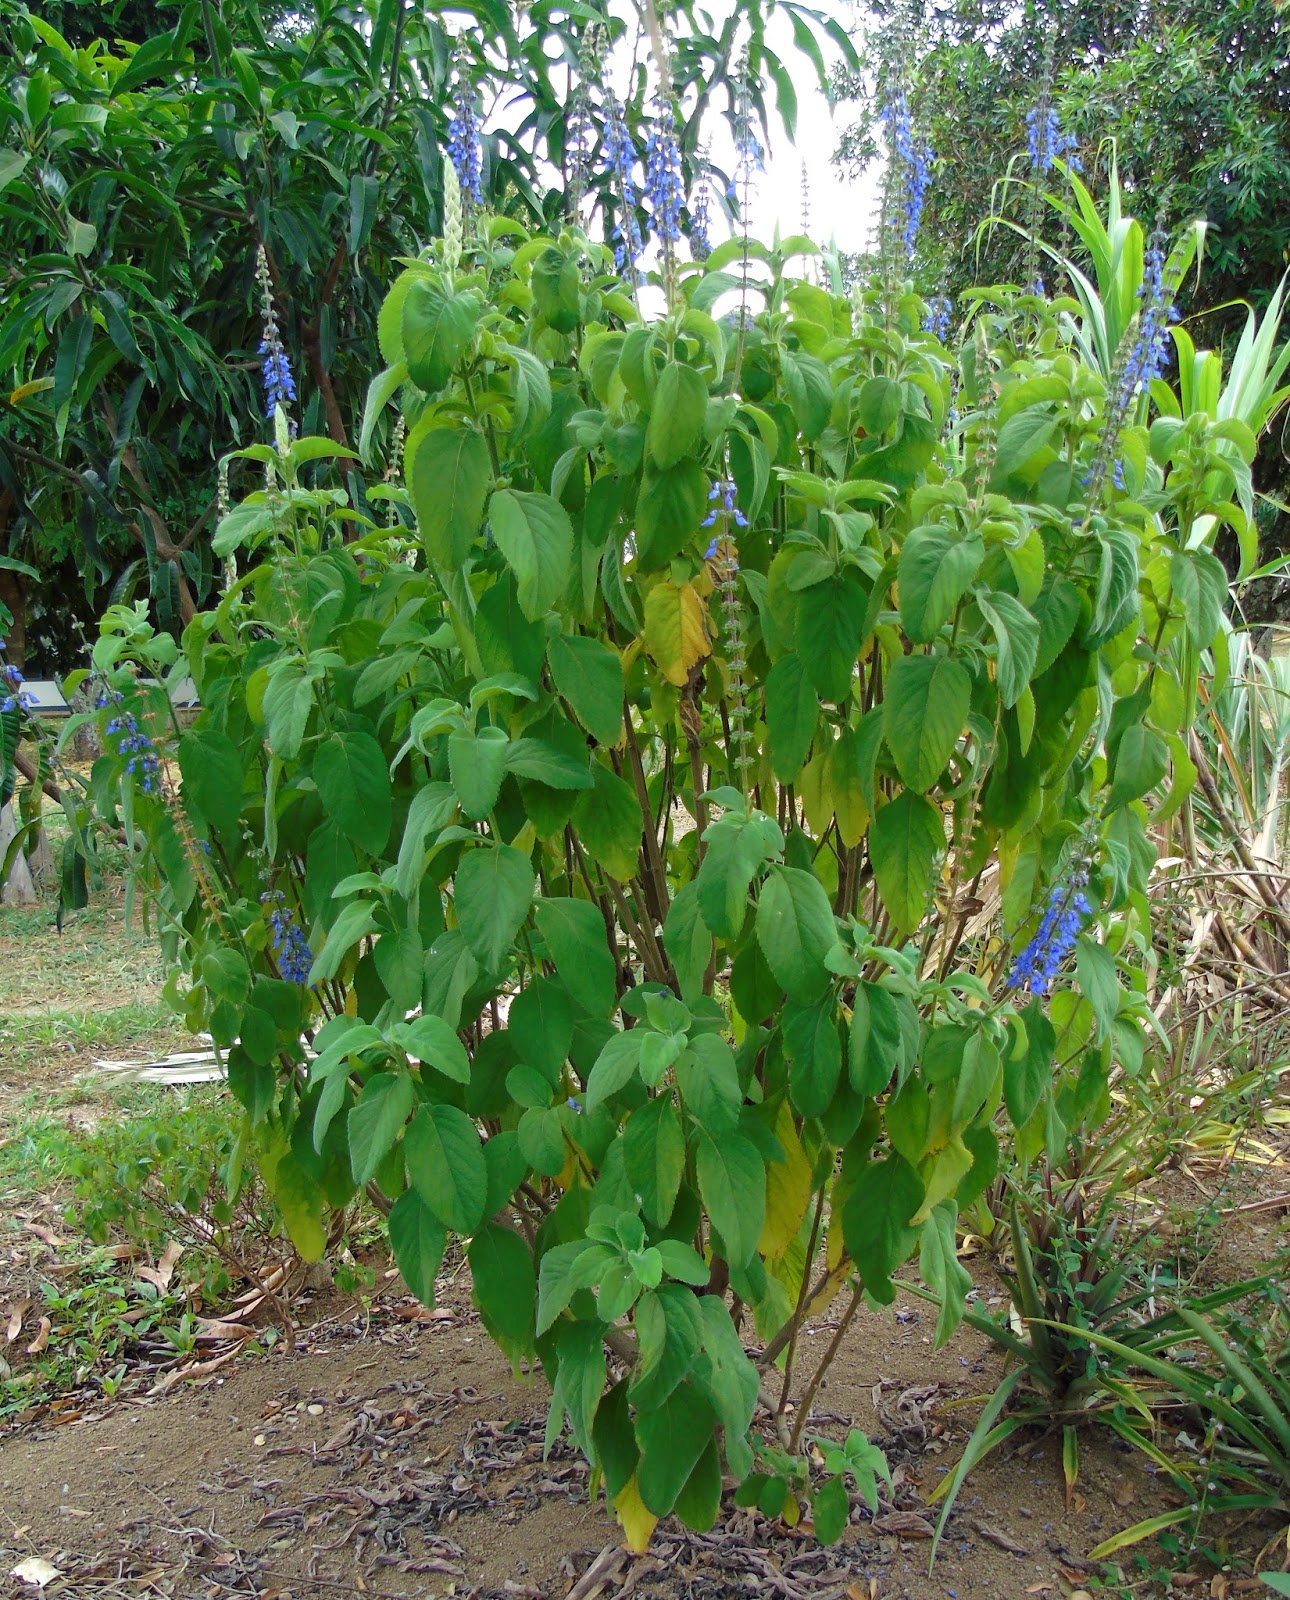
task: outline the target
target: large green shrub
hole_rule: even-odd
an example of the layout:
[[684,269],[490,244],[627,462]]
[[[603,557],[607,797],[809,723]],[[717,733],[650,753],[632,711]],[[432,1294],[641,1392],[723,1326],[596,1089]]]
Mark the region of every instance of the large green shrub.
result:
[[[389,290],[361,447],[369,455],[403,408],[407,489],[389,488],[392,527],[371,526],[320,473],[337,446],[312,437],[249,449],[267,482],[220,523],[216,551],[240,564],[219,607],[190,623],[177,656],[134,609],[109,613],[95,654],[113,733],[91,781],[97,811],[124,827],[182,966],[186,1017],[215,1035],[245,1114],[242,1136],[302,1254],[323,1251],[329,1211],[366,1185],[388,1202],[391,1245],[409,1285],[427,1301],[450,1234],[466,1240],[479,1313],[513,1362],[539,1358],[553,1385],[552,1430],[567,1423],[637,1542],[671,1509],[699,1528],[716,1517],[723,1472],[751,1474],[759,1393],[774,1412],[781,1486],[802,1431],[764,1380],[838,1292],[884,1304],[909,1258],[941,1300],[938,1341],[958,1323],[968,1279],[956,1256],[955,1225],[997,1173],[1003,1124],[1024,1163],[1105,1114],[1111,1075],[1142,1063],[1153,833],[1186,795],[1198,656],[1217,632],[1227,580],[1206,545],[1248,492],[1251,430],[1198,412],[1146,426],[1141,341],[1162,329],[1180,255],[1135,310],[1144,240],[1129,221],[1116,226],[1118,360],[1100,370],[1077,302],[981,294],[957,350],[922,329],[923,302],[889,287],[851,303],[814,281],[808,242],[721,247],[700,267],[671,267],[667,309],[647,318],[580,233],[535,237],[493,221],[466,254],[411,261]],[[814,1509],[821,1534],[841,1528],[847,1474],[871,1491],[873,1462],[853,1439]],[[203,709],[185,729],[136,669],[196,682]]]

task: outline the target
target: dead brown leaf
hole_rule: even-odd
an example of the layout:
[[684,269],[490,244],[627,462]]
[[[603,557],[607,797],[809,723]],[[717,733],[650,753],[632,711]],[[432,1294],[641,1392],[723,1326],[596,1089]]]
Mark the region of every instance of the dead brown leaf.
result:
[[913,1512],[905,1511],[895,1511],[875,1519],[872,1525],[880,1533],[907,1537],[932,1538],[934,1533],[933,1525],[924,1518]]
[[31,1297],[27,1297],[20,1301],[13,1303],[8,1310],[5,1339],[6,1344],[12,1343],[20,1334],[26,1314],[30,1310],[32,1303]]
[[52,1329],[51,1319],[47,1316],[41,1316],[38,1331],[35,1337],[26,1347],[26,1354],[31,1355],[36,1355],[41,1353],[46,1349]]

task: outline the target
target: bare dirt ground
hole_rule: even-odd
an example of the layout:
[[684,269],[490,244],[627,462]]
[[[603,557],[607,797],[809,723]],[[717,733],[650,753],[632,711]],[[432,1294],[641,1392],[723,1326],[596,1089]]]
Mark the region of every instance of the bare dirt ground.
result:
[[[295,1344],[229,1360],[153,1394],[146,1377],[113,1400],[79,1397],[11,1424],[0,1436],[0,1596],[37,1594],[9,1572],[31,1558],[53,1564],[47,1594],[217,1600],[356,1595],[604,1600],[783,1596],[787,1600],[1017,1600],[1026,1595],[1232,1594],[1262,1589],[1197,1562],[1193,1571],[1111,1586],[1085,1553],[1115,1532],[1178,1504],[1170,1484],[1101,1428],[1082,1435],[1078,1484],[1067,1496],[1057,1438],[1020,1434],[969,1477],[930,1576],[927,1559],[936,1511],[926,1500],[953,1465],[1002,1369],[996,1352],[966,1327],[939,1353],[932,1348],[933,1315],[911,1295],[856,1320],[816,1401],[812,1431],[838,1440],[857,1425],[885,1450],[896,1482],[874,1516],[857,1504],[841,1544],[822,1549],[810,1533],[726,1504],[716,1529],[700,1537],[666,1519],[646,1556],[629,1556],[580,1459],[564,1440],[542,1456],[548,1391],[542,1375],[514,1375],[477,1322],[462,1271],[446,1278],[436,1312],[417,1307],[380,1255],[373,1292],[348,1296],[327,1288],[297,1301]],[[48,1107],[81,1128],[121,1114],[120,1089],[76,1082],[95,1054],[146,1054],[184,1041],[158,1004],[163,967],[145,933],[125,927],[119,889],[110,884],[60,937],[48,909],[0,913],[0,1151],[17,1118]],[[1268,1165],[1214,1179],[1211,1161],[1169,1176],[1156,1193],[1192,1210],[1213,1190],[1230,1213],[1210,1265],[1217,1281],[1266,1259],[1281,1227],[1285,1165],[1271,1149]],[[0,1312],[59,1269],[59,1196],[0,1196]],[[800,1365],[799,1387],[834,1332],[827,1318],[809,1328]],[[1222,1531],[1248,1557],[1271,1531],[1253,1524]],[[987,1261],[970,1263],[983,1297],[1000,1294]],[[1156,1546],[1141,1546],[1158,1575],[1171,1563]]]
[[[55,1592],[226,1596],[370,1593],[405,1596],[658,1596],[910,1597],[914,1600],[1070,1593],[1081,1581],[1083,1552],[1110,1533],[1173,1502],[1136,1459],[1089,1435],[1076,1496],[1067,1508],[1057,1447],[1037,1437],[969,1479],[931,1577],[926,1570],[933,1515],[923,1501],[955,1459],[977,1407],[946,1411],[947,1404],[986,1394],[999,1374],[979,1339],[969,1333],[933,1353],[926,1310],[907,1299],[854,1325],[815,1408],[818,1431],[836,1437],[859,1425],[886,1449],[897,1486],[874,1518],[859,1509],[842,1543],[831,1549],[730,1504],[714,1532],[700,1537],[667,1520],[644,1558],[626,1556],[614,1521],[589,1493],[585,1467],[563,1440],[542,1460],[547,1394],[542,1377],[516,1378],[479,1327],[460,1282],[447,1286],[442,1312],[419,1312],[393,1284],[374,1308],[323,1300],[303,1310],[295,1350],[241,1360],[165,1396],[97,1406],[62,1427],[32,1427],[10,1435],[0,1451],[0,1556],[5,1572],[25,1557],[43,1557],[67,1575]],[[821,1350],[832,1330],[827,1322],[813,1326],[807,1345]]]

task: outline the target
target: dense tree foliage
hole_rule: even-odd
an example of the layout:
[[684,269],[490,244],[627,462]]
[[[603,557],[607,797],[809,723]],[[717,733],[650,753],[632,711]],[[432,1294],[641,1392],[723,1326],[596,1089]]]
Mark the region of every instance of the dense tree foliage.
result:
[[[1074,137],[1086,169],[1115,159],[1136,216],[1169,229],[1202,216],[1209,224],[1204,273],[1181,293],[1189,310],[1220,306],[1238,296],[1265,304],[1285,271],[1290,222],[1281,200],[1290,184],[1290,69],[1287,65],[1287,18],[1273,0],[1183,0],[1169,7],[1130,0],[1030,0],[1022,8],[1002,0],[956,0],[919,6],[912,25],[908,6],[877,8],[884,57],[902,65],[916,126],[937,153],[922,234],[928,277],[952,292],[970,283],[1015,279],[1021,248],[1016,235],[1000,228],[979,239],[976,224],[1002,204],[1016,216],[1021,196],[999,194],[1002,161],[981,160],[981,151],[1013,152],[1021,159],[1016,176],[1026,176],[1027,115],[1047,79],[1063,129]],[[855,77],[846,86],[861,99],[862,118],[844,139],[837,158],[847,171],[862,168],[876,150],[876,114],[885,85]]]
[[[0,253],[5,263],[0,375],[13,400],[0,446],[0,549],[84,574],[87,587],[148,581],[164,625],[188,618],[209,584],[215,459],[262,425],[258,348],[263,312],[255,275],[258,249],[266,251],[274,308],[291,359],[307,378],[301,427],[346,443],[376,356],[376,314],[400,257],[415,256],[440,225],[443,152],[463,97],[485,124],[482,201],[491,211],[544,227],[561,216],[568,104],[591,22],[617,33],[605,7],[512,9],[501,0],[425,6],[406,0],[319,0],[290,10],[256,0],[162,6],[0,3]],[[684,43],[674,58],[683,154],[692,177],[700,110],[735,114],[741,54],[748,53],[754,115],[764,119],[763,77],[791,119],[794,91],[785,67],[765,49],[763,8],[755,7],[711,35],[684,5],[675,9]],[[637,61],[626,96],[625,125],[639,150],[648,109],[644,60]],[[784,4],[816,59],[810,70],[824,74],[808,11]],[[590,136],[598,159],[603,129],[594,114]],[[611,217],[614,189],[598,180]],[[23,598],[9,575],[11,610]]]

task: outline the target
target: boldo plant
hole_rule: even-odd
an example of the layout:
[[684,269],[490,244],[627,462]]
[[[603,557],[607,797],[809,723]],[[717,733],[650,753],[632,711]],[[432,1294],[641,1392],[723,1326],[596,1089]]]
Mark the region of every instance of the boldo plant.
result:
[[[215,551],[231,564],[222,601],[190,621],[177,653],[135,607],[110,610],[94,653],[109,744],[89,783],[94,810],[124,832],[178,962],[176,1002],[217,1041],[243,1114],[239,1159],[257,1164],[302,1255],[323,1253],[330,1213],[365,1188],[387,1212],[392,1249],[409,1287],[428,1303],[449,1238],[463,1240],[482,1322],[514,1363],[540,1361],[552,1387],[550,1438],[567,1426],[638,1546],[665,1513],[710,1526],[727,1471],[759,1502],[835,1537],[883,1464],[859,1434],[825,1450],[827,1483],[802,1459],[816,1384],[793,1388],[800,1328],[843,1295],[842,1323],[895,1297],[895,1275],[910,1259],[939,1302],[938,1342],[959,1323],[969,1278],[956,1257],[956,1226],[1008,1158],[1028,1163],[1104,1115],[1113,1073],[1139,1070],[1147,1012],[1153,826],[1185,803],[1199,658],[1218,631],[1228,582],[1210,547],[1255,441],[1231,420],[1146,421],[1182,257],[1146,250],[1145,290],[1107,373],[1081,355],[1077,301],[982,291],[955,345],[922,328],[927,306],[894,275],[850,301],[812,279],[808,241],[732,241],[689,265],[664,233],[657,315],[574,225],[555,237],[450,208],[448,237],[390,285],[358,453],[388,463],[383,526],[326,476],[342,447],[292,433],[279,406],[276,443],[242,450],[266,482],[219,521]],[[191,676],[202,710],[187,726],[173,716],[168,689]],[[764,1444],[752,1425],[761,1403],[775,1435]]]

